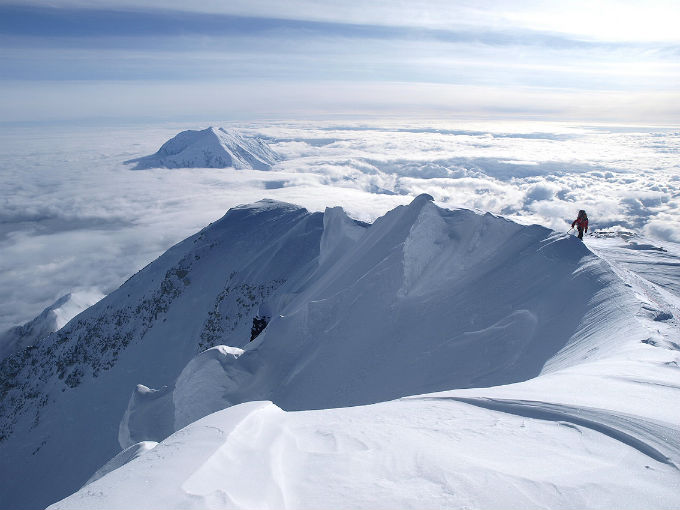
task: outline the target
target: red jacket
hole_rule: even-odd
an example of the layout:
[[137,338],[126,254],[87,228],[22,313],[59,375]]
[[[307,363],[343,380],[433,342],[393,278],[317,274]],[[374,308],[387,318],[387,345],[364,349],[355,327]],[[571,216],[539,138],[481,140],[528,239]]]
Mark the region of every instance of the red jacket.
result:
[[586,218],[578,218],[572,222],[572,228],[576,225],[577,225],[579,229],[583,229],[586,233],[588,229],[588,219]]

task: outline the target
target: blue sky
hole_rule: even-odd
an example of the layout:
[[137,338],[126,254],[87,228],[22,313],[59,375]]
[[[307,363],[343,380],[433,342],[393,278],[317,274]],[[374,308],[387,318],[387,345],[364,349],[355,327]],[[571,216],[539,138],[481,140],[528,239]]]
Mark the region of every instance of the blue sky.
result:
[[421,2],[326,2],[303,0],[289,2],[203,1],[195,8],[174,0],[141,2],[64,0],[59,2],[25,1],[19,4],[0,1],[0,117],[6,122],[50,120],[287,117],[346,114],[499,117],[515,116],[559,120],[602,120],[676,124],[680,119],[680,4],[673,2],[580,2],[425,1]]

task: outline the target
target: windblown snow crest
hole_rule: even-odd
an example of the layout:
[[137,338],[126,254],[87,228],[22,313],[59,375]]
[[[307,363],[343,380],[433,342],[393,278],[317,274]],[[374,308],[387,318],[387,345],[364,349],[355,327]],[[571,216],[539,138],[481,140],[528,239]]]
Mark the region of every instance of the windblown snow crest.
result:
[[[0,365],[2,456],[14,461],[2,464],[2,475],[15,490],[4,499],[16,508],[43,506],[76,490],[123,448],[133,448],[111,465],[117,465],[206,415],[237,404],[259,400],[272,401],[285,411],[319,409],[377,403],[400,397],[459,388],[488,387],[519,382],[607,357],[614,347],[610,329],[598,326],[614,323],[627,332],[626,341],[637,344],[649,333],[635,322],[631,294],[609,266],[573,237],[559,236],[540,226],[522,226],[493,215],[438,208],[426,194],[407,205],[398,207],[369,225],[354,221],[338,208],[315,214],[290,204],[268,201],[231,209],[223,218],[169,250],[109,296],[42,341],[10,357]],[[266,328],[250,343],[250,330],[255,317],[268,317]],[[63,458],[76,452],[80,460],[72,471],[59,470]],[[34,495],[27,480],[43,479],[50,490]]]
[[136,163],[134,169],[138,170],[152,168],[223,168],[268,170],[282,158],[263,141],[255,137],[246,137],[231,129],[209,127],[203,130],[191,130],[183,131],[161,146],[156,154],[126,161],[126,165]]

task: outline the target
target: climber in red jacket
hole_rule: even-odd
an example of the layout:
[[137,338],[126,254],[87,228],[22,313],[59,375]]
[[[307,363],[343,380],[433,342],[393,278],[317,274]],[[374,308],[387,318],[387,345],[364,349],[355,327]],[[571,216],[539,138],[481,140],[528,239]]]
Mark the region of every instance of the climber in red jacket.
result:
[[587,232],[588,228],[588,218],[585,210],[580,210],[577,219],[572,222],[572,229],[576,225],[578,232],[578,238],[582,240],[584,232],[588,233]]

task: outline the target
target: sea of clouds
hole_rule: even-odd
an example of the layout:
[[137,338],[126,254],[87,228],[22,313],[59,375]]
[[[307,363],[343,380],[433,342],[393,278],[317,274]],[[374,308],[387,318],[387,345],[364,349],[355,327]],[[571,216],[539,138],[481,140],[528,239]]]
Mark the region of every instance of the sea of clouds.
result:
[[[370,221],[419,193],[430,193],[438,204],[450,208],[463,207],[500,214],[522,223],[537,223],[566,232],[579,209],[587,209],[592,229],[624,229],[637,231],[659,243],[680,243],[680,128],[621,127],[543,123],[408,121],[371,121],[279,122],[235,125],[222,122],[186,125],[94,127],[54,126],[0,128],[0,331],[29,320],[65,293],[83,291],[108,293],[168,248],[222,216],[229,207],[267,197],[300,204],[314,211],[341,204],[355,218]],[[204,128],[209,125],[235,127],[247,135],[260,136],[285,158],[270,171],[237,171],[229,169],[157,169],[134,171],[123,161],[155,152],[161,144],[182,130]]]

